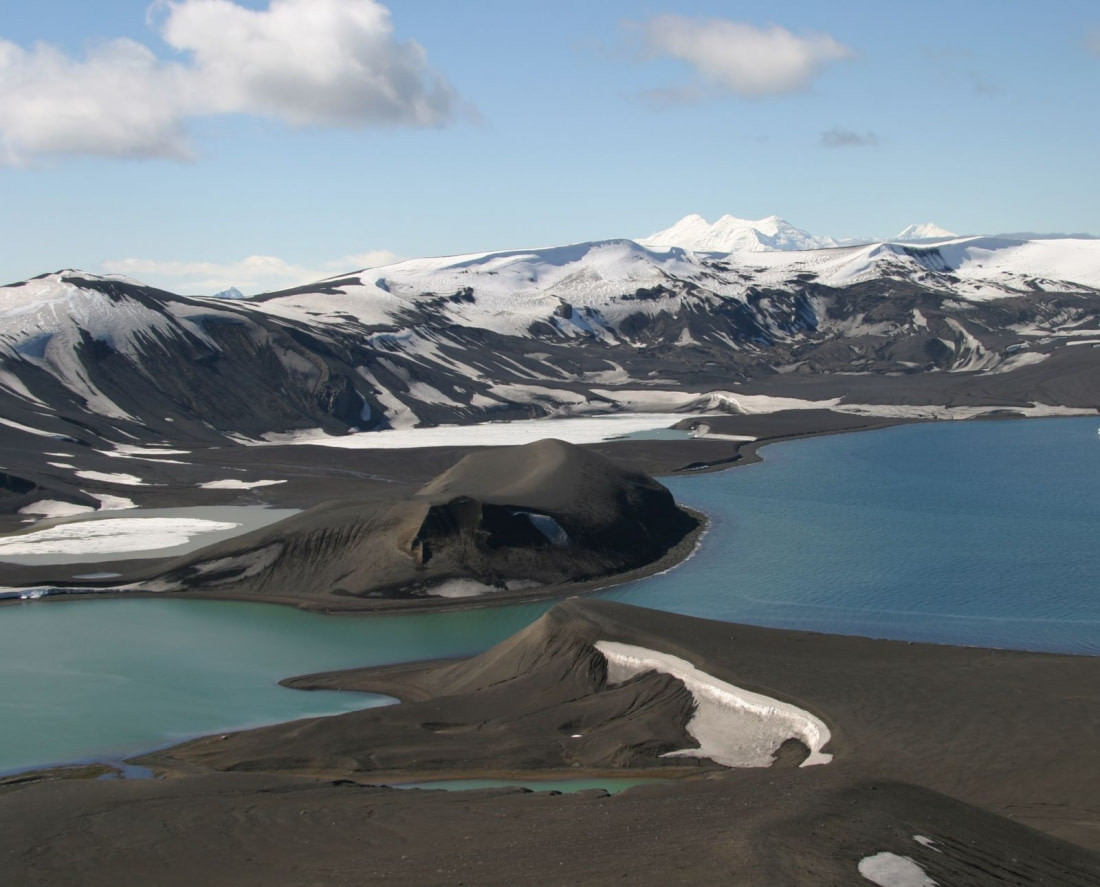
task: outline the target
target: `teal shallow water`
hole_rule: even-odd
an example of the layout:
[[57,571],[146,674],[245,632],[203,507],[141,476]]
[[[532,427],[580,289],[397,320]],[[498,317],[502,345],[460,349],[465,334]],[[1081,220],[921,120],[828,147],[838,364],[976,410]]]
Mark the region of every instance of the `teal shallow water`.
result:
[[[764,463],[728,472],[667,481],[680,500],[710,513],[713,524],[696,556],[671,572],[604,592],[603,597],[726,621],[933,642],[1100,654],[1100,575],[1096,555],[1100,529],[1100,443],[1094,418],[908,426],[769,446]],[[117,600],[32,602],[0,609],[0,772],[91,758],[116,758],[197,735],[354,708],[385,701],[356,694],[306,693],[277,687],[278,679],[300,673],[479,652],[536,619],[550,604],[409,616],[327,617],[271,605],[193,601]]]
[[548,605],[502,608],[419,616],[327,617],[273,605],[202,601],[105,599],[92,601],[32,602],[0,608],[0,774],[51,763],[120,758],[199,735],[383,704],[387,698],[354,693],[296,691],[277,686],[280,679],[297,674],[365,665],[472,654],[510,635],[542,614]]

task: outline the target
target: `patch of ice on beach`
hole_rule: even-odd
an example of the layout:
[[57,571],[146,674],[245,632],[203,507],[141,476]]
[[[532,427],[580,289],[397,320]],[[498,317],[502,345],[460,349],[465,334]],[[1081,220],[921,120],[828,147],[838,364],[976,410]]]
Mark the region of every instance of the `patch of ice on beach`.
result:
[[76,468],[74,464],[59,462],[47,462],[46,464],[52,467],[63,469],[67,469],[72,470]]
[[648,671],[655,670],[676,677],[693,694],[697,711],[685,729],[699,744],[700,748],[679,750],[664,755],[707,758],[728,767],[769,767],[773,762],[773,754],[785,740],[795,738],[802,742],[811,752],[801,766],[824,764],[832,761],[832,755],[820,750],[830,739],[830,730],[819,718],[793,705],[724,682],[702,671],[683,659],[646,648],[602,640],[593,645],[608,660],[608,680],[617,683]]
[[755,441],[757,438],[753,436],[712,433],[710,424],[700,423],[691,428],[691,437],[695,439],[724,440],[739,442],[748,442]]
[[96,510],[89,506],[57,500],[43,499],[19,509],[19,513],[39,517],[61,517],[92,512]]
[[859,873],[867,880],[881,887],[938,887],[938,882],[932,880],[918,864],[910,858],[887,852],[882,852],[861,859],[858,865]]
[[454,599],[475,597],[500,591],[501,589],[470,579],[453,579],[444,582],[430,589],[430,594],[434,596]]
[[936,852],[942,852],[935,846],[935,842],[930,838],[923,835],[913,835],[913,840],[919,844]]
[[247,481],[232,479],[227,479],[207,482],[199,484],[199,488],[206,489],[231,489],[244,490],[285,483],[285,480],[269,480]]
[[840,402],[839,398],[817,401],[778,396],[745,394],[727,391],[691,392],[659,390],[637,390],[593,389],[593,393],[633,410],[683,412],[695,413],[712,412],[746,415],[765,414],[784,410],[833,409]]
[[510,580],[505,583],[505,589],[482,583],[472,579],[459,578],[447,580],[429,589],[429,594],[439,597],[456,599],[476,597],[488,594],[498,593],[503,590],[514,591],[540,587],[540,583],[529,580]]
[[112,495],[110,494],[88,494],[99,501],[100,505],[100,510],[109,511],[134,509],[138,507],[134,501],[126,497]]
[[641,431],[669,428],[678,418],[664,413],[625,413],[620,414],[497,422],[460,426],[443,426],[432,428],[410,428],[365,432],[337,437],[327,435],[319,429],[291,434],[265,434],[265,441],[249,441],[252,445],[274,444],[315,445],[351,449],[387,449],[456,446],[487,446],[524,444],[547,438],[554,438],[575,444],[595,443]]
[[[993,405],[981,406],[952,407],[935,405],[907,405],[865,404],[849,403],[831,407],[835,411],[849,414],[889,418],[943,420],[966,420],[997,412],[1003,412],[1006,407]],[[1056,417],[1093,416],[1098,414],[1098,410],[1092,407],[1078,408],[1033,403],[1027,406],[1016,406],[1009,408],[1013,412],[1028,417]]]
[[141,486],[149,485],[147,482],[134,475],[122,473],[110,473],[84,470],[75,472],[76,476],[84,479],[124,485]]
[[113,518],[109,519],[73,522],[21,535],[0,539],[0,557],[48,554],[98,554],[163,549],[185,544],[193,537],[204,533],[235,529],[240,524],[192,518]]

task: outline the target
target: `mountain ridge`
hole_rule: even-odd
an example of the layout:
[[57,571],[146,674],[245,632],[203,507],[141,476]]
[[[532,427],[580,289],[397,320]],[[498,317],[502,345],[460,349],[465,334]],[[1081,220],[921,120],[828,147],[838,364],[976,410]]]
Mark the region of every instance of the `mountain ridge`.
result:
[[[884,242],[824,249],[714,254],[612,239],[547,248],[408,260],[244,299],[181,296],[124,278],[66,270],[0,288],[0,398],[6,429],[25,428],[44,434],[108,439],[226,441],[318,428],[328,433],[634,409],[693,409],[714,392],[718,403],[734,403],[727,393],[739,386],[789,386],[821,377],[833,398],[845,378],[954,375],[997,379],[999,391],[1018,370],[1044,374],[1075,342],[1084,360],[1100,337],[1100,240],[964,237],[933,244]],[[1043,403],[1094,407],[1085,390],[1046,387]]]

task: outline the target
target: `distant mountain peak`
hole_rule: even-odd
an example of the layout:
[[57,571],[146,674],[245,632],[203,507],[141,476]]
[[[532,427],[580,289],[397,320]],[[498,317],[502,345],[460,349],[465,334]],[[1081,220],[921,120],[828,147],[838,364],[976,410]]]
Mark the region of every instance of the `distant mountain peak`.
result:
[[937,239],[944,239],[957,237],[958,235],[932,222],[913,224],[908,226],[896,236],[893,240],[908,242]]
[[218,292],[214,294],[213,298],[230,299],[237,300],[247,298],[240,290],[232,286],[224,290]]
[[689,214],[669,228],[638,240],[639,244],[648,247],[678,247],[691,250],[726,253],[740,251],[760,252],[819,249],[838,246],[832,237],[816,236],[791,224],[776,214],[757,220],[748,220],[725,214],[712,224],[700,214]]

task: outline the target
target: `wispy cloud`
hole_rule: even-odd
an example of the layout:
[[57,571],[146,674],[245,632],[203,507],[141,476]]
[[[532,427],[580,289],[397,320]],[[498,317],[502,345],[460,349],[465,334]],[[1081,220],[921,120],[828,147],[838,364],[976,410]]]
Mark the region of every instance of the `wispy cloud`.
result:
[[440,126],[451,122],[466,110],[451,84],[429,65],[426,52],[418,43],[396,41],[388,9],[374,0],[271,0],[266,9],[248,9],[229,0],[157,0],[149,10],[149,21],[169,49],[185,56],[182,62],[160,60],[149,47],[128,39],[111,40],[76,59],[45,43],[26,49],[0,38],[0,163],[21,164],[43,155],[84,154],[146,158],[153,157],[188,158],[191,154],[185,127],[193,117],[239,114],[262,116],[299,127]]
[[878,145],[880,141],[876,133],[870,131],[863,133],[838,127],[822,132],[819,145],[829,148],[867,147]]
[[750,24],[723,19],[696,19],[668,13],[632,26],[640,30],[646,48],[651,55],[674,58],[689,63],[704,82],[723,91],[747,98],[756,98],[786,94],[803,90],[830,63],[852,58],[855,53],[828,34],[816,33],[797,34],[778,26],[757,27]]
[[195,262],[172,260],[163,261],[134,258],[104,261],[101,270],[110,274],[122,274],[170,291],[195,295],[210,295],[235,287],[247,295],[278,290],[312,282],[342,273],[385,265],[398,260],[396,255],[386,250],[373,250],[327,262],[315,267],[292,263],[278,257],[253,255],[231,263]]

